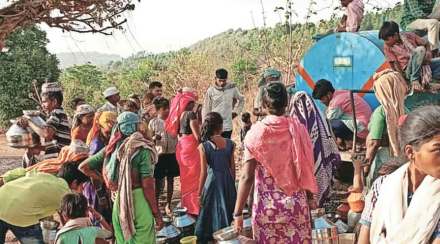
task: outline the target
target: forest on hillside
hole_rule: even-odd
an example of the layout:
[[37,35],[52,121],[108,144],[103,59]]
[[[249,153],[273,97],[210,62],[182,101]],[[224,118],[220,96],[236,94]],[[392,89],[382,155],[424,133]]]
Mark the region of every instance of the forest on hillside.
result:
[[[142,94],[152,80],[162,81],[165,85],[166,95],[173,95],[178,88],[185,86],[194,87],[199,93],[199,97],[203,96],[204,92],[213,81],[214,72],[216,68],[223,67],[229,70],[231,79],[238,85],[247,98],[246,105],[248,109],[252,102],[252,95],[256,90],[256,82],[262,70],[268,67],[273,67],[283,71],[283,78],[286,83],[294,83],[295,71],[294,66],[313,43],[313,37],[318,34],[324,34],[335,28],[339,20],[336,16],[327,21],[321,21],[317,23],[307,22],[303,24],[290,24],[292,9],[281,9],[285,14],[285,20],[274,27],[261,28],[229,30],[201,41],[187,48],[176,51],[154,55],[143,52],[138,53],[128,58],[111,62],[103,67],[99,67],[89,64],[71,67],[62,71],[59,79],[64,89],[66,105],[75,97],[84,97],[91,105],[97,105],[103,102],[101,91],[110,85],[116,85],[120,90],[123,97],[133,93]],[[32,88],[30,84],[34,78],[29,75],[16,82],[25,82],[29,85],[22,86],[21,91],[11,94],[11,97],[19,97],[28,102],[22,102],[20,106],[11,106],[6,99],[1,101],[0,120],[4,124],[8,118],[20,115],[22,109],[32,108],[26,95]],[[402,5],[396,5],[393,9],[376,10],[365,15],[361,30],[369,30],[378,29],[384,20],[391,20],[400,21]],[[14,75],[9,72],[3,75],[0,68],[0,88],[8,87],[8,76]],[[0,53],[0,59],[5,58],[5,54]],[[38,83],[45,81],[39,77]],[[69,105],[65,106],[70,113]],[[44,39],[43,43],[48,41]]]

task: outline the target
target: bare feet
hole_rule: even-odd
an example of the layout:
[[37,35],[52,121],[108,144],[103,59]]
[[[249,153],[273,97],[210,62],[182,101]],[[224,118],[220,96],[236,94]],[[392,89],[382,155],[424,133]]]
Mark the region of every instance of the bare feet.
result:
[[172,216],[173,214],[172,210],[170,206],[170,204],[167,204],[165,208],[165,212],[167,216]]

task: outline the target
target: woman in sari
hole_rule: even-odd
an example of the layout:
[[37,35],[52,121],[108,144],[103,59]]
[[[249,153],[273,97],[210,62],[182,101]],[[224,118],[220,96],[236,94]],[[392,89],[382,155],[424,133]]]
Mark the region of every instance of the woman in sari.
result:
[[176,157],[179,164],[180,172],[181,194],[182,199],[181,203],[183,207],[187,208],[188,213],[192,215],[198,215],[200,210],[198,198],[198,187],[200,171],[200,155],[198,152],[198,147],[200,139],[200,132],[199,125],[196,113],[193,111],[197,98],[196,93],[188,89],[183,89],[183,91],[178,93],[172,100],[170,108],[170,114],[166,121],[166,131],[171,135],[178,135],[178,143],[176,147]]
[[298,118],[299,122],[305,126],[311,138],[313,146],[314,164],[314,174],[316,178],[318,186],[318,192],[316,196],[317,203],[321,208],[328,199],[333,181],[333,176],[338,164],[341,160],[336,143],[332,135],[327,122],[316,105],[311,97],[304,92],[298,92],[291,98],[290,109],[290,116],[294,116]]
[[85,142],[89,145],[90,149],[90,155],[93,155],[99,152],[103,148],[107,145],[111,135],[112,129],[117,119],[117,114],[113,112],[107,111],[103,111],[105,112],[96,113],[94,119],[92,127],[87,137],[87,141]]
[[371,219],[364,211],[359,243],[363,244],[402,243],[440,243],[440,106],[426,106],[411,112],[407,117],[400,131],[401,152],[409,162],[404,165],[388,176],[379,178],[375,181],[367,199],[367,206],[370,205]]
[[262,120],[254,124],[245,139],[244,165],[241,174],[236,205],[234,212],[234,225],[237,231],[242,231],[243,217],[242,212],[253,183],[254,185],[254,203],[252,216],[253,236],[257,243],[311,243],[311,223],[308,202],[307,193],[317,193],[316,181],[313,174],[313,165],[314,161],[311,140],[305,128],[296,117],[285,116],[287,104],[287,92],[285,86],[280,83],[270,83],[264,88],[263,107],[269,115]]
[[[87,137],[87,143],[90,148],[90,155],[94,155],[100,151],[108,144],[111,134],[112,129],[117,119],[117,114],[113,112],[105,111],[96,113],[94,118],[93,125]],[[92,178],[91,182],[86,182],[84,185],[83,194],[87,199],[89,207],[90,207],[102,214],[107,221],[111,222],[112,217],[111,204],[110,197],[106,188],[104,184],[100,181],[94,180]],[[98,220],[93,220],[94,224],[98,225]],[[97,171],[101,172],[102,168]],[[89,165],[85,164],[83,167]]]
[[71,135],[71,139],[74,140],[80,140],[85,143],[90,130],[93,124],[94,114],[95,114],[95,110],[91,105],[85,104],[83,104],[78,106],[75,112],[73,119]]
[[116,197],[113,208],[113,217],[112,221],[114,228],[116,243],[155,243],[155,221],[159,230],[162,226],[162,221],[160,213],[157,206],[155,195],[155,185],[153,175],[154,165],[157,161],[157,157],[153,142],[144,138],[142,134],[138,131],[140,120],[137,114],[130,112],[124,112],[118,116],[116,125],[112,133],[109,144],[98,153],[82,163],[82,169],[85,174],[95,179],[102,178],[96,173],[96,169],[102,168],[104,181],[106,185],[112,192],[116,192]]

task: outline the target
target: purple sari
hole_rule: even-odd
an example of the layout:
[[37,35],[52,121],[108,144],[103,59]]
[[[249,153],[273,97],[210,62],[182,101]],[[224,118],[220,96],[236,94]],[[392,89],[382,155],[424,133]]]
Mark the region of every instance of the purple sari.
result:
[[304,92],[297,92],[292,98],[290,102],[290,116],[296,116],[299,120],[306,128],[312,140],[315,163],[314,172],[318,185],[319,190],[317,196],[318,204],[322,207],[323,203],[328,199],[333,181],[333,176],[338,165],[341,159],[336,143],[332,135],[327,122],[316,105],[311,97]]

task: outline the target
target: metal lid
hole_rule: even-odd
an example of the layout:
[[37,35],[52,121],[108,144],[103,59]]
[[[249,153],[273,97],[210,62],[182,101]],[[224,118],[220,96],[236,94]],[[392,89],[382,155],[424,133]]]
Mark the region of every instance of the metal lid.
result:
[[192,225],[197,221],[190,216],[186,214],[182,216],[177,216],[174,218],[173,225],[178,228],[182,228],[187,227]]
[[167,237],[165,238],[169,239],[177,237],[181,234],[181,231],[177,228],[174,226],[170,224],[162,228],[157,234],[157,236],[163,237]]
[[179,208],[175,208],[173,212],[173,214],[175,217],[179,216],[183,216],[187,214],[187,208],[183,207],[177,207]]
[[234,227],[230,226],[231,227],[227,227],[213,233],[213,238],[218,241],[229,241],[234,240],[238,238],[239,234],[237,231],[235,231]]

